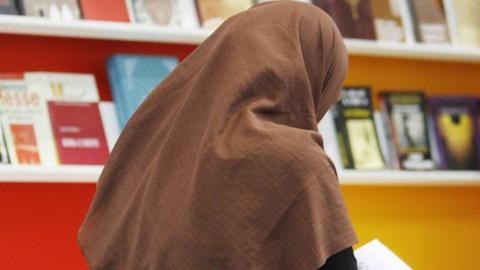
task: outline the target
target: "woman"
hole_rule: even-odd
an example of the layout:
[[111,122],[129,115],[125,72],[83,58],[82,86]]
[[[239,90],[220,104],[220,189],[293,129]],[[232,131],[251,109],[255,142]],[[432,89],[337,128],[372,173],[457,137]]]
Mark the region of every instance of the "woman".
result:
[[323,142],[316,125],[332,104],[337,101],[347,68],[347,53],[339,32],[330,18],[321,10],[311,5],[286,1],[260,4],[228,20],[167,77],[148,97],[129,121],[115,146],[99,180],[94,200],[79,233],[79,243],[92,269],[284,269],[293,270],[338,269],[347,270],[356,269],[351,246],[357,242],[339,187],[335,169],[323,150]]

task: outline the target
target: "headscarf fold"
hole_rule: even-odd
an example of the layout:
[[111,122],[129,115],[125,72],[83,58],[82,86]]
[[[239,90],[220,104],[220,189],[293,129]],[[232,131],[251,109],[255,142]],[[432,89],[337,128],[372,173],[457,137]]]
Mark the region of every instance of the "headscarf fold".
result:
[[335,169],[323,149],[323,142],[316,126],[333,102],[337,101],[347,68],[347,54],[341,35],[328,15],[313,5],[284,1],[259,4],[229,19],[176,68],[146,99],[128,122],[116,144],[98,182],[95,196],[78,235],[78,241],[91,269],[189,269],[258,269],[313,270],[323,265],[327,258],[357,242],[340,190]]

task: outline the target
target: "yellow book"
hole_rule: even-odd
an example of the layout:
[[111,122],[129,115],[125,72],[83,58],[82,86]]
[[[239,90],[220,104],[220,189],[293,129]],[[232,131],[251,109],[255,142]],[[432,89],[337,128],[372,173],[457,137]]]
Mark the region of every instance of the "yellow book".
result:
[[459,41],[462,46],[471,47],[480,47],[480,2],[479,0],[452,0],[456,24],[456,28],[458,35]]

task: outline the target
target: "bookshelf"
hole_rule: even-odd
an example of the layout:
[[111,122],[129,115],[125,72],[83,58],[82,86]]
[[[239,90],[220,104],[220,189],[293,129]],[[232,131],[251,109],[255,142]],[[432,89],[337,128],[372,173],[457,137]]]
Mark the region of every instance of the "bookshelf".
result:
[[[423,172],[403,171],[368,171],[340,170],[339,175],[341,184],[347,186],[353,185],[378,186],[473,186],[480,186],[480,172],[476,171],[427,171]],[[104,166],[74,165],[64,165],[55,167],[18,165],[2,165],[0,168],[0,182],[25,183],[95,183],[100,175]]]
[[[22,16],[0,15],[0,33],[7,34],[60,37],[93,39],[164,43],[197,45],[207,38],[213,30],[201,29],[189,29],[114,22],[94,21],[79,21],[65,22],[33,17]],[[480,63],[480,48],[463,48],[455,46],[440,45],[428,45],[384,42],[347,39],[346,43],[350,54],[367,56],[435,60],[474,63]]]

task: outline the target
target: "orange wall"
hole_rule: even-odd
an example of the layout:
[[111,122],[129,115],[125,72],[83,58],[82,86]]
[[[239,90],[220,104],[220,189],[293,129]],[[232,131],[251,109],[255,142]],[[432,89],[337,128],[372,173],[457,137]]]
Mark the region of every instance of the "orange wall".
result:
[[[464,269],[480,269],[480,260],[478,256],[480,237],[480,187],[362,187],[344,186],[343,190],[353,221],[361,241],[360,245],[377,237],[408,263],[414,270]],[[350,71],[346,83],[370,85],[375,92],[385,89],[425,89],[429,95],[441,95],[467,94],[480,96],[480,64],[469,64],[360,57],[356,56],[350,58]]]

